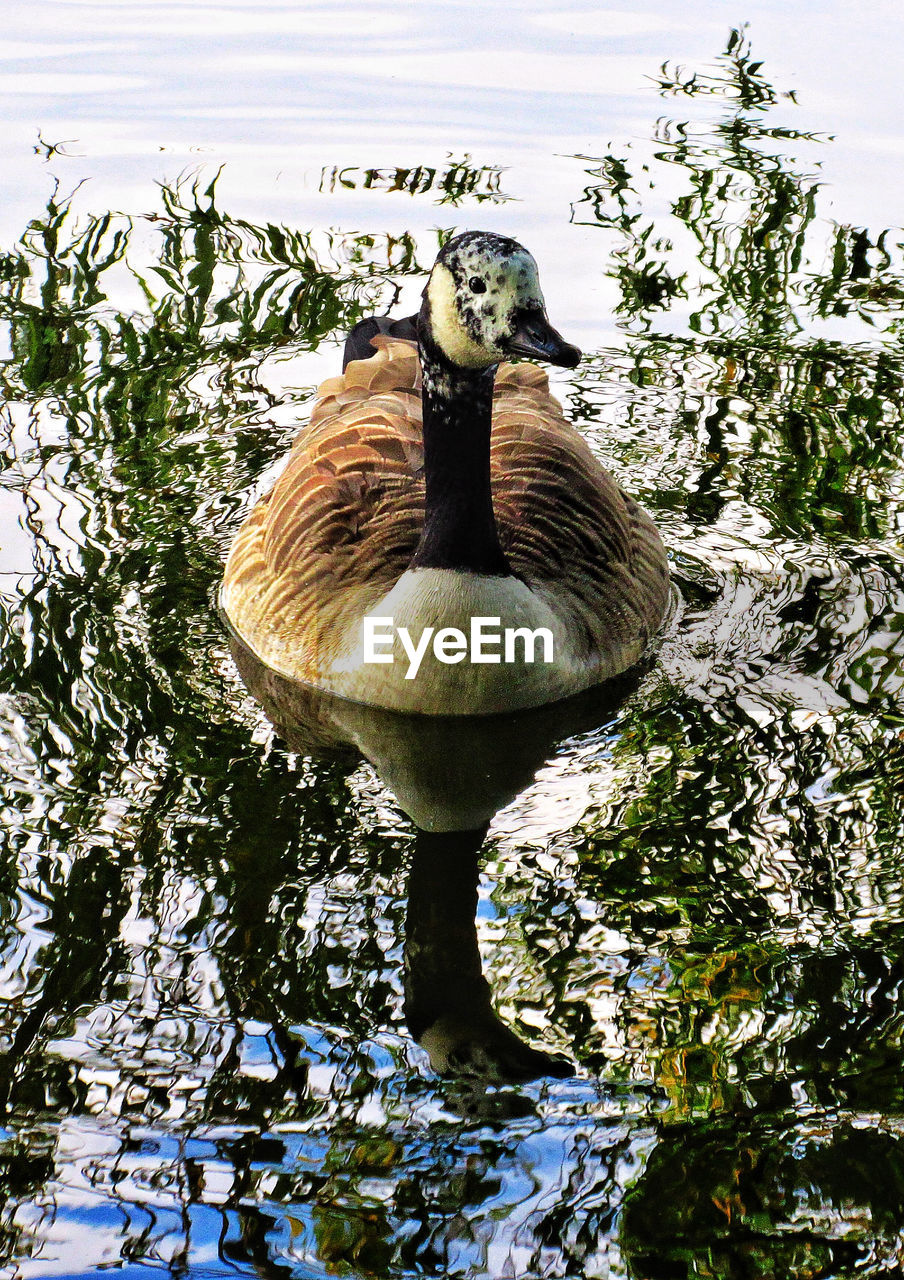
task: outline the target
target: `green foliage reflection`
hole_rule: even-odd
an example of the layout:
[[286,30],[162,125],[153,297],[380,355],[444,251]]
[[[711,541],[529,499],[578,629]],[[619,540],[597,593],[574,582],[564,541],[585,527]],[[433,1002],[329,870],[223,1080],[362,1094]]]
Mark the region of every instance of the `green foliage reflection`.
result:
[[[735,29],[715,67],[696,73],[664,63],[656,85],[665,97],[711,100],[725,109],[715,122],[661,118],[653,138],[655,162],[678,168],[686,189],[669,203],[671,222],[663,227],[644,213],[641,186],[655,189],[660,183],[626,157],[611,155],[600,158],[586,174],[595,180],[572,209],[572,221],[616,231],[621,241],[613,252],[613,273],[621,289],[620,313],[632,324],[648,329],[655,313],[677,298],[690,300],[689,328],[696,334],[726,336],[748,344],[782,346],[820,319],[849,315],[899,334],[904,296],[900,232],[886,229],[875,235],[860,227],[820,225],[817,210],[820,180],[787,150],[807,143],[811,152],[824,138],[771,120],[776,111],[782,118],[794,94],[779,92],[768,82],[744,32]],[[685,268],[677,250],[689,235],[698,261],[693,271]]]
[[[649,178],[631,153],[580,158],[587,182],[572,215],[613,237],[605,268],[617,282],[626,342],[590,360],[571,387],[569,407],[603,457],[655,514],[671,544],[686,610],[651,674],[616,722],[576,737],[492,831],[480,905],[480,947],[499,1013],[523,1038],[582,1066],[577,1082],[500,1092],[495,1111],[469,1112],[465,1093],[430,1076],[403,1027],[401,978],[409,828],[358,758],[304,758],[269,740],[234,678],[210,600],[245,492],[284,449],[304,414],[308,374],[291,360],[338,336],[365,311],[391,308],[401,279],[427,270],[438,239],[256,225],[226,213],[209,177],[162,188],[153,214],[77,216],[78,199],[57,193],[0,261],[0,322],[6,326],[0,476],[8,516],[0,592],[3,842],[0,851],[0,950],[4,963],[0,1243],[5,1261],[21,1259],[66,1204],[69,1164],[118,1215],[112,1257],[193,1261],[199,1238],[244,1274],[491,1274],[503,1251],[518,1275],[892,1275],[902,1224],[902,922],[904,616],[900,234],[821,221],[817,166],[797,158],[829,144],[785,123],[795,103],[772,86],[742,33],[734,33],[713,70],[662,69],[656,85],[674,114],[693,101],[695,118],[658,121]],[[323,180],[385,198],[389,224],[404,197],[430,207],[505,200],[499,166],[325,169]],[[672,191],[667,216],[653,216],[647,186]]]
[[513,199],[501,189],[501,181],[504,170],[497,166],[475,166],[468,154],[459,161],[453,160],[442,170],[429,166],[360,169],[352,167],[323,169],[319,191],[332,193],[338,190],[376,190],[388,192],[402,192],[414,195],[432,193],[436,204],[458,206],[469,198],[478,203],[501,204]]

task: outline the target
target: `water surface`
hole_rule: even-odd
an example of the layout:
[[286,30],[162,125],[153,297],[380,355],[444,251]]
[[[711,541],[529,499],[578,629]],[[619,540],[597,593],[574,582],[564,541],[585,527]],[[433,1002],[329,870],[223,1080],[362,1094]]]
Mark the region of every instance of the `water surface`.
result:
[[[904,1246],[902,848],[904,821],[904,490],[900,459],[904,277],[893,194],[901,142],[886,85],[891,21],[805,23],[795,38],[768,4],[746,32],[728,33],[719,6],[699,6],[699,22],[574,8],[556,28],[547,9],[479,7],[471,29],[429,4],[411,20],[363,9],[340,35],[326,10],[168,5],[167,29],[140,6],[53,4],[34,46],[11,45],[16,128],[6,146],[16,184],[3,211],[0,604],[4,838],[0,863],[2,1259],[21,1276],[162,1270],[193,1275],[798,1278],[898,1275]],[[284,697],[278,734],[240,677],[212,601],[226,547],[268,468],[277,466],[348,324],[378,306],[411,310],[442,235],[471,225],[510,231],[536,253],[553,322],[590,353],[558,391],[598,455],[658,519],[683,602],[651,662],[622,688],[560,720],[504,725],[478,743],[360,720],[340,734],[293,723]],[[414,829],[426,784],[416,765],[443,753],[488,836],[451,845]],[[443,1063],[421,1025],[436,1014],[465,1021],[472,1046]]]

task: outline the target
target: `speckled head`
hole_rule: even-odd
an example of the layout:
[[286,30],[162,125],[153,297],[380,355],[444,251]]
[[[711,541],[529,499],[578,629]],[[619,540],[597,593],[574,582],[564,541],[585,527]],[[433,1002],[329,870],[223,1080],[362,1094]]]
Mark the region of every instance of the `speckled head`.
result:
[[484,370],[507,358],[524,356],[567,367],[576,367],[582,353],[566,342],[548,323],[535,260],[517,241],[494,233],[473,231],[454,237],[440,251],[425,291],[423,312],[427,331],[446,360],[460,369]]

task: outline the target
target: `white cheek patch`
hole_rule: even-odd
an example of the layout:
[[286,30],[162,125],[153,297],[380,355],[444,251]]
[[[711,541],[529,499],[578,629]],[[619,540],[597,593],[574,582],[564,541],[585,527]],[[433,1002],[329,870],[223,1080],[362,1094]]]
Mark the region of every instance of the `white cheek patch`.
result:
[[493,362],[494,356],[482,345],[474,341],[463,325],[457,310],[455,280],[448,268],[439,263],[434,266],[428,286],[428,299],[431,323],[434,339],[446,355],[454,364],[464,368],[482,368]]

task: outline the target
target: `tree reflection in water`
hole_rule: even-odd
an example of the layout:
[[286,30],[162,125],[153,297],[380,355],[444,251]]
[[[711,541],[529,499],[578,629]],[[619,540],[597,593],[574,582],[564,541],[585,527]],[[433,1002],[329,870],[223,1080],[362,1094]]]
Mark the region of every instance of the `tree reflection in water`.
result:
[[[630,154],[577,159],[573,220],[600,227],[600,257],[619,286],[625,343],[592,359],[571,385],[570,409],[598,451],[655,514],[672,547],[685,610],[624,703],[490,744],[486,770],[474,745],[448,753],[441,779],[462,762],[470,832],[494,818],[479,863],[474,835],[453,868],[441,833],[418,837],[392,797],[425,828],[404,773],[430,754],[411,737],[330,731],[318,750],[284,747],[237,682],[211,601],[242,497],[284,449],[305,409],[294,356],[393,300],[400,277],[421,274],[437,248],[406,236],[301,231],[229,218],[211,181],[166,189],[150,218],[77,217],[59,193],[0,263],[0,316],[10,332],[0,453],[6,526],[0,581],[4,837],[0,855],[4,1127],[0,1150],[2,1259],[26,1273],[80,1273],[100,1263],[263,1274],[812,1277],[897,1275],[904,1228],[901,891],[904,818],[900,233],[825,223],[818,180],[793,153],[816,149],[737,32],[714,70],[662,69],[669,118],[657,122],[647,177]],[[364,182],[391,201],[436,201],[475,221],[474,201],[504,201],[505,172],[451,157],[447,166],[325,171],[323,182]],[[674,194],[667,215],[651,217],[642,179]],[[476,785],[502,763],[512,770],[495,794]]]

